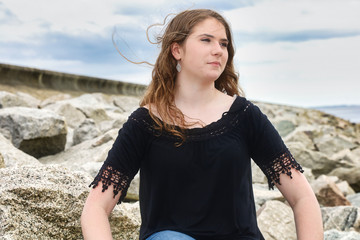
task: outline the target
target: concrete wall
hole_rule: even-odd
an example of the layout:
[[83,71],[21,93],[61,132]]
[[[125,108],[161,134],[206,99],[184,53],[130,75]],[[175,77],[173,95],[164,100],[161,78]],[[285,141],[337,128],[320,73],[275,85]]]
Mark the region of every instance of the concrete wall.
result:
[[146,85],[135,84],[98,78],[51,71],[5,64],[0,64],[0,83],[14,86],[19,85],[23,85],[36,88],[41,88],[65,91],[94,92],[99,92],[111,94],[118,94],[138,96],[142,95],[146,89]]

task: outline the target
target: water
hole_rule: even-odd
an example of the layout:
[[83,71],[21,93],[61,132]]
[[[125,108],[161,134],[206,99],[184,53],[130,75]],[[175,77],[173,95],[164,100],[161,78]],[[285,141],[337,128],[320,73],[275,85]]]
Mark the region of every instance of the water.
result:
[[331,114],[349,121],[355,123],[360,123],[360,105],[340,105],[338,106],[329,106],[317,107],[313,107],[313,109],[316,109],[322,111],[326,113]]

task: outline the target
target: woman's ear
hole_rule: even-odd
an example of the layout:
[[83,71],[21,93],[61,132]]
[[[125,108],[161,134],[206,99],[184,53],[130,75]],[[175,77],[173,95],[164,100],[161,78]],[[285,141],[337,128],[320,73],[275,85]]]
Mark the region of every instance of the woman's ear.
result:
[[177,43],[176,42],[172,44],[171,47],[171,51],[174,58],[179,61],[180,59],[181,61],[181,46]]

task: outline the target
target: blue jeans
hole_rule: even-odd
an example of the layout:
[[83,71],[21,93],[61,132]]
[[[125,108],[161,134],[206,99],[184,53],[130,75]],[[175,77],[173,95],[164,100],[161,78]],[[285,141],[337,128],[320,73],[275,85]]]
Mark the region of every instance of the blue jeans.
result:
[[195,239],[185,234],[178,232],[169,230],[165,230],[153,234],[146,239],[147,240],[195,240]]

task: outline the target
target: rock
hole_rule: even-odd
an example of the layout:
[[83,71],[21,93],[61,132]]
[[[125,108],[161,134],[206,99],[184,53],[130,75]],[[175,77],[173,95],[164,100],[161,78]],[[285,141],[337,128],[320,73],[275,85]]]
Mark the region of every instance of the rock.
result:
[[54,167],[45,166],[41,167],[28,167],[0,169],[0,181],[5,184],[0,188],[0,213],[2,234],[10,235],[14,238],[31,239],[77,239],[81,237],[81,232],[79,219],[85,198],[88,190],[86,185],[90,180],[89,176],[83,173],[70,172]]
[[332,155],[331,158],[332,159],[335,161],[337,161],[339,166],[349,168],[353,167],[357,165],[360,165],[360,155],[357,155],[353,152],[350,149],[346,148]]
[[[20,168],[0,169],[0,181],[4,184],[0,191],[0,230],[0,239],[82,239],[80,223],[80,217],[84,203],[89,191],[88,185],[92,179],[88,174],[79,172],[73,172],[53,166],[44,166],[40,167],[28,167]],[[115,239],[137,239],[140,222],[139,208],[138,203],[131,204],[127,203],[123,203],[116,207],[112,213],[110,219],[113,234]]]
[[257,219],[259,228],[263,235],[266,240],[296,240],[296,233],[295,224],[292,211],[290,207],[283,203],[279,201],[267,201],[262,208],[257,211],[257,215],[258,215]]
[[355,192],[351,187],[347,181],[340,181],[342,182],[337,182],[336,185],[343,194],[345,196],[355,194]]
[[67,129],[65,123],[64,118],[50,111],[42,109],[37,109],[21,107],[13,107],[9,108],[0,109],[0,132],[4,134],[4,136],[10,139],[14,146],[28,154],[37,158],[40,157],[57,153],[63,150],[65,146]]
[[66,151],[71,147],[73,146],[73,137],[74,129],[70,127],[68,127],[67,130],[66,143],[64,151]]
[[355,193],[357,194],[352,194],[347,196],[347,199],[351,202],[352,206],[360,208],[360,193]]
[[79,171],[79,170],[88,172],[91,176],[95,177],[102,164],[105,160],[107,156],[108,152],[111,148],[118,133],[118,129],[114,129],[94,139],[88,140],[81,143],[77,145],[71,147],[65,151],[51,156],[47,156],[39,159],[40,162],[44,164],[55,164],[75,171]]
[[111,215],[110,222],[113,238],[114,239],[127,239],[132,240],[139,239],[139,233],[141,222],[139,202],[134,203],[122,203],[114,208],[114,210]]
[[94,120],[90,119],[85,119],[80,125],[79,127],[74,130],[73,137],[73,145],[75,145],[87,140],[89,140],[97,137],[100,133],[99,129],[96,126]]
[[254,183],[267,184],[268,182],[268,181],[265,175],[259,167],[254,161],[251,161],[252,175],[252,182]]
[[86,118],[85,114],[80,110],[73,106],[69,103],[60,101],[61,102],[54,103],[46,106],[45,109],[51,110],[52,111],[64,117],[65,117],[67,125],[71,127],[71,128],[75,128],[79,126]]
[[[358,161],[360,162],[360,147],[358,147],[356,148],[351,150],[352,154],[356,156],[357,156]],[[360,126],[360,124],[358,125]],[[360,129],[360,127],[358,128]]]
[[325,231],[324,234],[324,239],[327,240],[356,240],[360,239],[360,233],[354,231],[344,232],[339,231],[335,229],[330,229],[332,230]]
[[287,145],[295,159],[303,166],[312,169],[312,173],[316,176],[318,176],[322,174],[326,174],[333,170],[333,169],[337,167],[338,163],[323,153],[320,152],[307,149],[302,143],[296,142],[289,142]]
[[122,128],[123,124],[127,121],[128,117],[126,114],[122,114],[116,113],[108,112],[108,114],[112,119],[107,121],[103,121],[98,124],[98,126],[101,132],[104,133],[112,129],[118,129]]
[[111,98],[115,106],[119,107],[123,112],[131,113],[139,107],[139,102],[140,102],[139,98],[128,96],[115,96]]
[[[95,177],[100,169],[107,156],[108,152],[111,148],[116,138],[118,133],[118,129],[114,129],[94,139],[88,140],[81,143],[72,147],[65,151],[55,155],[43,157],[38,160],[45,165],[54,165],[75,171],[82,171],[87,172],[90,176]],[[139,201],[139,175],[137,174],[134,178],[131,183],[125,200],[130,201]]]
[[115,106],[111,105],[105,100],[104,99],[104,95],[102,94],[84,94],[80,96],[79,97],[68,100],[63,101],[67,103],[68,103],[74,107],[79,110],[88,118],[90,118],[94,120],[97,124],[102,121],[109,120],[111,118],[107,115],[106,110],[111,110],[116,111],[116,110]]
[[342,231],[359,231],[360,229],[360,209],[356,207],[350,206],[338,206],[336,207],[322,207],[321,209],[322,217],[323,221],[324,231],[335,229]]
[[360,190],[360,165],[357,165],[357,166],[350,168],[342,168],[344,167],[337,168],[330,172],[329,175],[332,175],[337,176],[341,179],[347,181],[354,190],[355,192],[359,192]]
[[27,94],[19,92],[17,94],[13,94],[8,92],[0,91],[0,108],[4,108],[20,106],[24,107],[37,108],[38,108],[39,105],[41,101]]
[[338,152],[344,149],[350,149],[354,148],[358,146],[358,144],[356,144],[349,138],[345,136],[340,135],[336,133],[331,133],[329,134],[325,134],[321,136],[314,138],[314,142],[319,151],[329,156]]
[[56,103],[56,102],[68,99],[70,99],[73,97],[69,94],[63,93],[59,94],[57,94],[49,97],[43,100],[40,104],[40,108],[44,108],[48,105]]
[[127,194],[125,198],[128,201],[139,201],[139,196],[140,180],[140,176],[139,171],[135,176],[133,180],[132,180],[127,192]]
[[66,117],[67,121],[71,122],[71,127],[75,128],[79,126],[86,118],[90,118],[94,120],[96,124],[98,124],[103,121],[111,120],[107,113],[109,111],[117,111],[121,112],[121,110],[106,99],[105,94],[95,93],[93,94],[84,94],[78,97],[69,99],[62,100],[52,104],[46,105],[45,109],[51,109]]
[[37,159],[29,155],[14,147],[11,142],[0,134],[0,153],[2,156],[4,161],[5,167],[19,167],[29,165],[36,166],[40,166],[41,164]]
[[342,206],[340,205],[346,206],[351,205],[350,203],[345,197],[335,183],[335,182],[328,177],[324,175],[322,175],[310,184],[317,198],[320,205],[325,206]]
[[5,168],[5,162],[3,157],[1,153],[0,154],[0,168]]
[[297,128],[292,132],[285,137],[283,138],[284,142],[288,145],[289,142],[297,142],[301,143],[304,147],[305,149],[312,150],[316,150],[313,142],[308,133],[314,130],[313,126],[310,126],[306,125],[304,126],[300,126]]
[[274,121],[274,126],[277,130],[282,138],[286,136],[290,133],[296,129],[296,125],[293,122],[286,119],[282,120],[279,121],[275,122]]
[[306,178],[309,183],[313,181],[315,181],[315,176],[313,174],[311,169],[304,166],[302,166],[303,171],[304,170],[303,174]]
[[254,197],[256,205],[261,206],[266,202],[270,200],[277,200],[282,202],[286,201],[285,200],[283,196],[278,189],[275,188],[274,190],[269,190],[268,185],[269,184],[253,184],[253,187]]

